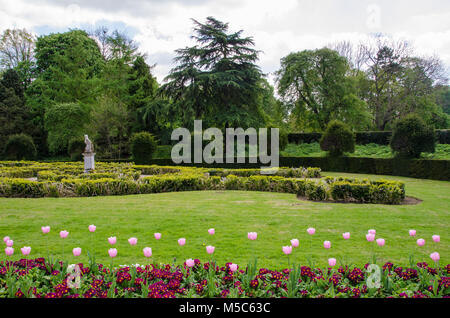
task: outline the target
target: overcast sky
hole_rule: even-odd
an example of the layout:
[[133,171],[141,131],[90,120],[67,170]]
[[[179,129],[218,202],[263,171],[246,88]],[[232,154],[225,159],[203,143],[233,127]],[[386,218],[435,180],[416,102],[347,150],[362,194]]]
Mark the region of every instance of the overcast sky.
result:
[[385,33],[397,39],[409,40],[414,46],[418,55],[438,55],[450,71],[450,0],[379,0],[277,0],[146,0],[109,0],[105,1],[85,0],[0,0],[0,31],[9,28],[25,28],[39,35],[66,31],[70,28],[80,28],[93,31],[97,26],[104,26],[124,32],[139,43],[140,51],[147,54],[149,64],[157,64],[153,71],[160,83],[173,65],[174,50],[192,44],[189,36],[192,31],[191,17],[203,22],[207,16],[212,16],[224,22],[229,22],[231,31],[244,30],[244,36],[253,36],[257,49],[263,51],[258,62],[264,73],[270,74],[279,68],[280,58],[294,51],[318,48],[339,40],[350,40],[356,43],[374,33]]

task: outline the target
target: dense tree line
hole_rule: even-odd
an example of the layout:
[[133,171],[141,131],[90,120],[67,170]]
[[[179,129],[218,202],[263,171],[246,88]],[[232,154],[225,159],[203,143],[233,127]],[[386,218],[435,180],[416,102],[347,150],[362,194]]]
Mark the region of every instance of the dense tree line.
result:
[[98,155],[105,158],[123,158],[129,155],[130,147],[129,142],[134,133],[145,131],[151,133],[162,143],[169,143],[171,130],[181,126],[191,128],[194,119],[202,119],[205,126],[222,128],[233,127],[279,127],[285,131],[324,131],[330,122],[339,120],[347,124],[354,130],[390,130],[396,121],[414,112],[435,128],[448,128],[450,123],[450,90],[444,75],[442,63],[437,57],[420,57],[415,55],[408,43],[390,40],[381,36],[374,37],[372,41],[355,47],[348,42],[336,43],[322,49],[293,52],[281,59],[281,67],[276,73],[276,89],[271,86],[257,64],[260,53],[255,47],[254,38],[243,36],[243,30],[235,32],[229,30],[229,25],[209,16],[204,23],[193,20],[195,46],[176,49],[175,66],[160,85],[152,74],[152,65],[147,64],[145,55],[139,52],[139,45],[122,33],[102,27],[91,33],[81,30],[73,30],[36,37],[26,30],[10,29],[4,31],[0,39],[0,143],[2,147],[12,135],[23,134],[31,136],[40,157],[66,156],[69,145],[87,133],[93,138]]

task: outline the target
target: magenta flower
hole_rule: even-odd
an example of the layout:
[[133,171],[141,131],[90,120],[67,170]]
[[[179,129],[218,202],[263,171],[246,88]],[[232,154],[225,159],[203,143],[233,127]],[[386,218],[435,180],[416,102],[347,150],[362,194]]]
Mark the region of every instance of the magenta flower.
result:
[[136,245],[137,243],[137,238],[133,237],[131,238],[129,238],[128,241],[130,245]]
[[162,237],[161,233],[154,233],[154,236],[156,240],[157,240],[161,239],[161,235]]
[[291,242],[292,247],[297,248],[299,245],[299,240],[297,239],[293,239],[289,242]]
[[316,230],[314,229],[316,228],[309,228],[308,227],[307,232],[309,235],[314,235]]
[[112,258],[116,257],[118,252],[117,253],[117,249],[113,248],[110,248],[108,251],[109,256]]
[[350,238],[350,232],[347,232],[343,233],[343,238],[347,240]]
[[8,247],[12,247],[14,243],[14,241],[10,239],[6,241],[6,246]]
[[186,239],[184,238],[180,238],[179,240],[178,238],[178,243],[180,246],[184,246],[186,243]]
[[376,230],[375,229],[371,229],[367,231],[369,232],[367,233],[371,234],[376,235]]
[[117,237],[109,237],[108,240],[109,244],[113,245],[116,244],[117,239],[115,238]]
[[27,246],[21,248],[21,250],[22,254],[26,256],[27,255],[29,255],[31,251],[31,247],[25,247]]
[[329,258],[328,261],[329,266],[330,266],[332,267],[336,265],[336,259],[334,258]]
[[144,256],[148,258],[152,256],[152,249],[149,247],[145,247],[143,250]]
[[411,236],[415,236],[416,234],[416,230],[412,229],[410,230],[409,231],[409,235]]
[[229,265],[230,270],[231,270],[233,273],[237,271],[238,267],[238,265],[233,263]]
[[367,241],[371,242],[375,240],[375,235],[370,233],[366,234],[366,237]]
[[425,244],[425,240],[423,239],[418,239],[417,241],[417,245],[420,246],[424,246]]
[[439,261],[440,260],[440,256],[438,252],[435,252],[430,254],[430,258],[435,262]]
[[385,244],[385,240],[381,238],[380,238],[376,240],[377,245],[380,246],[384,246]]
[[325,249],[329,249],[331,246],[331,242],[329,241],[324,241],[324,245],[323,243]]
[[74,248],[73,251],[73,255],[76,257],[81,255],[82,249],[78,247],[76,248]]
[[6,243],[9,239],[10,241],[10,237],[9,236],[5,236],[3,239],[3,241]]
[[208,232],[210,235],[214,235],[215,233],[215,229],[214,228],[210,228],[209,230],[208,228]]
[[46,234],[50,232],[50,226],[42,226],[41,229],[44,235],[45,234]]
[[88,228],[91,233],[96,231],[96,226],[94,225],[89,225],[89,227]]
[[189,267],[193,267],[195,265],[195,261],[192,259],[187,259],[186,261],[186,265]]
[[14,254],[14,248],[10,247],[6,247],[5,250],[5,254],[8,256],[10,256]]
[[69,235],[69,232],[65,230],[64,230],[60,232],[60,237],[64,239],[68,237],[67,236]]
[[257,232],[249,232],[248,235],[248,239],[252,240],[256,240],[257,238]]
[[208,254],[213,254],[215,249],[215,247],[213,246],[206,246],[206,250]]
[[433,241],[437,243],[440,242],[440,236],[438,235],[433,235],[432,237]]
[[287,255],[290,255],[292,252],[292,246],[283,246],[282,249],[283,253]]

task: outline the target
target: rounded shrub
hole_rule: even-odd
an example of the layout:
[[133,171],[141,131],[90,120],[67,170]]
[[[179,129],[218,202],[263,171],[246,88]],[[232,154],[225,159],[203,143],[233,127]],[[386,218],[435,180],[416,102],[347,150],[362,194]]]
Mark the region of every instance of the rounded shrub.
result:
[[399,120],[394,124],[390,145],[393,152],[399,157],[414,158],[418,158],[422,152],[435,152],[435,135],[433,129],[427,125],[417,114],[411,114]]
[[330,156],[341,156],[345,152],[355,152],[355,135],[347,125],[337,120],[332,120],[328,125],[326,130],[323,134],[320,140],[320,147],[323,151],[327,151]]
[[4,149],[4,155],[6,159],[17,160],[30,160],[36,158],[37,151],[34,143],[32,138],[28,135],[24,134],[17,134],[9,136]]
[[68,147],[68,153],[71,159],[74,160],[81,160],[82,158],[82,153],[83,153],[86,146],[85,141],[84,143],[84,138],[80,137],[76,137],[78,138],[73,138],[69,140]]
[[131,151],[133,159],[136,164],[146,164],[150,162],[152,158],[152,156],[155,151],[157,147],[157,142],[152,134],[145,132],[141,132],[134,134],[131,138],[130,143],[131,147]]

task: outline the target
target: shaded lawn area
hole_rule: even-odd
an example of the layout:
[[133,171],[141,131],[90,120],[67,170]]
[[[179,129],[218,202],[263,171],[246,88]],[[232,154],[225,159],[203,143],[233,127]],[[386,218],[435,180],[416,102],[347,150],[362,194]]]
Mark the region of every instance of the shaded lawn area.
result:
[[[63,241],[59,236],[59,231],[66,230],[70,232],[69,237],[64,240],[64,258],[71,262],[87,262],[87,251],[95,252],[98,262],[110,265],[107,250],[111,247],[106,240],[109,236],[117,236],[118,255],[113,264],[147,264],[141,249],[147,246],[153,249],[153,262],[172,263],[175,256],[178,264],[188,258],[197,258],[207,262],[210,258],[205,249],[206,244],[216,246],[214,257],[220,265],[233,261],[244,267],[252,256],[258,256],[258,267],[283,268],[287,266],[287,258],[282,252],[282,246],[289,245],[292,238],[300,239],[300,245],[291,256],[291,262],[306,264],[306,258],[312,254],[318,266],[325,266],[329,257],[339,258],[345,255],[353,263],[361,265],[370,261],[374,252],[377,256],[379,264],[389,261],[407,266],[409,254],[415,249],[416,260],[431,263],[430,253],[436,251],[441,254],[441,266],[450,262],[449,232],[450,210],[450,182],[387,176],[362,175],[339,173],[325,173],[323,175],[367,177],[374,179],[382,178],[405,181],[407,195],[423,199],[422,203],[415,205],[367,205],[300,201],[292,194],[234,191],[203,191],[105,197],[20,199],[0,198],[0,237],[9,236],[14,240],[15,259],[21,258],[20,247],[32,246],[31,257],[45,257],[47,253],[47,237],[42,234],[40,226],[51,225],[51,231],[48,237],[50,253],[56,258],[61,258],[63,249]],[[372,228],[377,230],[377,236],[386,240],[384,248],[366,241],[365,234]],[[82,255],[76,259],[71,253],[73,247],[82,247]],[[310,248],[311,238],[306,232],[307,227],[316,227],[316,233],[312,238],[312,249]],[[258,233],[257,241],[249,241],[246,234],[252,230]],[[419,238],[426,239],[425,247],[418,247],[414,241]],[[417,239],[409,238],[408,229],[417,229]],[[135,247],[128,244],[129,237],[138,237],[138,243]],[[441,235],[441,243],[434,243],[430,237],[435,234]],[[177,239],[185,236],[187,243],[182,247],[178,246]],[[96,233],[90,233],[87,228],[92,223],[98,227]],[[332,241],[330,250],[323,249],[324,240]],[[351,232],[351,238],[347,241],[342,238],[342,232]],[[153,236],[156,231],[162,233],[162,240],[156,241]],[[210,228],[216,228],[216,234],[212,236],[206,231]],[[1,260],[6,259],[3,250]]]

